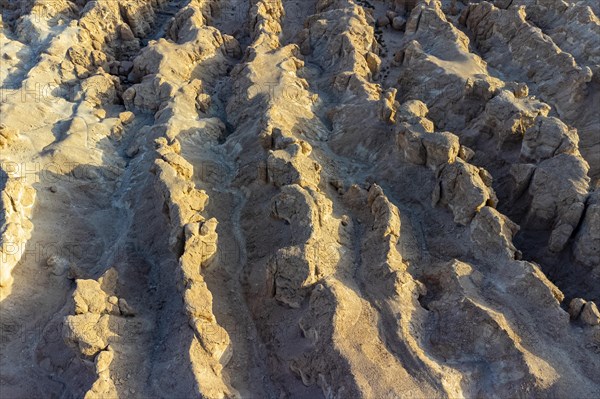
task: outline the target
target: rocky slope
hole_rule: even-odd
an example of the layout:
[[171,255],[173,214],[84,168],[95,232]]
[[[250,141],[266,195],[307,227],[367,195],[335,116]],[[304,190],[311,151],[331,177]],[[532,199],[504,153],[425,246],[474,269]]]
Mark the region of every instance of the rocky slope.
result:
[[535,0],[458,1],[452,0],[65,0],[1,0],[0,137],[1,162],[0,381],[3,397],[110,398],[325,398],[600,397],[600,131],[600,10],[594,2]]

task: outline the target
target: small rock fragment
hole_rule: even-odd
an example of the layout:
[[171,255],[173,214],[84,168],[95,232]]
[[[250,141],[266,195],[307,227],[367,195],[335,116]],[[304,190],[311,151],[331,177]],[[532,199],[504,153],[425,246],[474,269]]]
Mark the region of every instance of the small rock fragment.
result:
[[459,151],[458,156],[462,159],[468,162],[472,159],[475,154],[475,152],[471,149],[470,148],[463,145],[461,145]]
[[595,326],[600,324],[600,312],[597,306],[593,301],[589,301],[584,305],[580,315],[580,319],[586,324],[591,326]]
[[89,280],[78,279],[76,282],[77,286],[73,294],[73,299],[75,307],[75,314],[93,313],[100,314],[106,309],[106,301],[107,303],[106,293],[101,289],[100,285],[97,281],[89,279]]
[[108,369],[114,357],[114,352],[109,344],[106,350],[99,352],[95,360],[96,372],[99,374]]
[[46,262],[47,266],[51,269],[52,274],[58,276],[63,275],[69,270],[70,266],[70,262],[66,259],[57,255],[53,255],[48,258]]
[[132,114],[134,113],[130,111],[120,112],[119,117],[120,121],[124,124],[128,124],[132,122],[135,118],[135,114]]
[[94,115],[100,119],[105,119],[106,117],[106,111],[103,109],[98,109],[94,111]]
[[124,298],[119,298],[118,303],[118,305],[122,315],[126,317],[131,317],[135,316],[136,312],[135,311],[127,302]]
[[121,24],[118,29],[119,33],[120,36],[123,41],[130,41],[135,39],[135,37],[129,26],[126,24]]
[[392,24],[393,29],[398,30],[400,30],[399,31],[404,29],[406,25],[406,19],[400,16],[398,16],[394,18],[393,17]]
[[581,298],[576,298],[572,299],[569,305],[569,313],[571,317],[572,321],[578,318],[583,308],[586,303],[586,301]]
[[120,74],[126,76],[130,73],[133,68],[133,62],[129,61],[122,61],[120,65],[119,70]]
[[377,26],[380,27],[384,27],[389,25],[390,23],[390,21],[388,17],[386,16],[382,16],[378,18],[377,19]]

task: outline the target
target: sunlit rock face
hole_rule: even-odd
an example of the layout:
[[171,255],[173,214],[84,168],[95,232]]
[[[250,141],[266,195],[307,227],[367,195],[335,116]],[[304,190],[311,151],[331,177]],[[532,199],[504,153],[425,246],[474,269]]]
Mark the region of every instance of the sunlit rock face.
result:
[[5,398],[415,398],[600,397],[600,118],[600,9],[595,2],[534,0],[459,1],[449,0],[73,0],[0,0],[0,256],[0,391]]

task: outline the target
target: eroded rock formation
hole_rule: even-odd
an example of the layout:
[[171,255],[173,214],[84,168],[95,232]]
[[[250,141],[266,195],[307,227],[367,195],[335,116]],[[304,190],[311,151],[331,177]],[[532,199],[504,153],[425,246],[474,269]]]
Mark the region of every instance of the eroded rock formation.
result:
[[0,382],[4,397],[176,398],[596,397],[600,395],[600,196],[600,123],[597,112],[600,65],[598,6],[583,1],[325,0],[186,0],[2,1],[0,74],[1,304]]

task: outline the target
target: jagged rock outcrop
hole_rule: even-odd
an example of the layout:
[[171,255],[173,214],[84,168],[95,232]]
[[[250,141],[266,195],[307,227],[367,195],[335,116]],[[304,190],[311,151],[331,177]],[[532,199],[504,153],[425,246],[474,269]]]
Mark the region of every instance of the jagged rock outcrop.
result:
[[465,225],[486,205],[494,207],[497,201],[496,196],[491,186],[492,184],[491,177],[485,169],[476,167],[458,158],[455,162],[445,165],[437,172],[438,178],[438,182],[433,192],[433,205],[440,203],[449,207],[453,211],[455,222]]
[[584,212],[579,230],[575,238],[573,249],[575,258],[580,262],[588,266],[595,268],[596,271],[600,271],[598,267],[600,264],[600,255],[598,250],[600,247],[600,230],[599,226],[600,216],[600,192],[596,190],[587,198]]
[[538,116],[547,116],[550,110],[549,106],[532,98],[527,95],[527,87],[525,84],[523,93],[519,93],[519,89],[507,90],[503,89],[489,101],[486,104],[484,111],[477,117],[473,123],[473,128],[494,137],[498,150],[502,149],[506,143],[521,143],[526,131],[531,127]]
[[578,154],[578,137],[575,131],[569,129],[566,125],[556,118],[539,117],[535,119],[535,124],[527,129],[524,134],[521,151],[521,159],[527,162],[538,162],[563,153],[568,154]]
[[459,138],[455,135],[449,132],[433,132],[434,129],[433,122],[426,118],[428,111],[427,105],[417,100],[415,101],[409,101],[403,104],[400,109],[399,118],[401,122],[398,137],[399,146],[403,150],[406,161],[419,165],[426,165],[434,171],[446,164],[454,163],[460,152],[460,147]]
[[267,160],[267,168],[269,180],[273,181],[276,186],[283,186],[293,184],[297,184],[303,187],[318,186],[320,178],[321,166],[306,156],[310,154],[312,149],[307,142],[289,144],[285,149],[279,149],[271,152]]
[[490,253],[502,253],[510,257],[515,256],[517,250],[513,243],[513,238],[519,229],[519,226],[493,208],[485,205],[476,215],[470,224],[471,238],[475,245],[475,249],[480,257],[484,257]]
[[[114,270],[110,269],[106,274],[97,281],[90,279],[76,279],[76,287],[72,295],[72,302],[71,306],[73,314],[65,317],[63,328],[63,337],[68,346],[79,353],[84,363],[93,361],[92,367],[95,371],[96,380],[85,394],[85,398],[99,398],[117,395],[117,391],[111,376],[110,367],[115,355],[114,349],[110,346],[110,341],[119,334],[114,331],[114,325],[111,321],[111,317],[126,316],[133,316],[120,306],[127,303],[123,298],[118,298],[104,291],[109,284],[104,283],[107,279],[115,279]],[[113,281],[113,287],[117,281]]]
[[[558,108],[559,112],[567,114],[574,112],[575,104],[579,103],[584,97],[586,84],[591,80],[592,73],[589,67],[579,67],[571,54],[563,52],[556,44],[545,39],[541,31],[527,22],[525,9],[512,8],[507,10],[498,9],[488,2],[482,2],[468,8],[463,17],[467,26],[475,35],[479,48],[485,52],[492,52],[491,57],[494,63],[500,63],[503,57],[529,79],[536,84],[539,91],[546,97],[547,101],[552,101]],[[533,48],[537,51],[539,65],[531,61],[527,51]]]
[[520,187],[525,187],[525,193],[531,198],[528,210],[525,216],[524,224],[530,228],[537,229],[551,228],[551,235],[549,245],[550,250],[557,252],[563,249],[567,241],[578,224],[583,213],[585,200],[588,188],[587,165],[580,157],[567,154],[562,154],[543,161],[537,165],[517,164],[510,170],[515,183],[516,194],[521,191]]
[[157,189],[163,196],[168,205],[169,219],[172,223],[170,243],[173,248],[180,244],[183,237],[182,227],[190,223],[204,222],[204,218],[200,213],[205,207],[208,197],[205,192],[197,189],[191,179],[193,171],[193,166],[176,152],[179,144],[176,140],[169,145],[165,137],[157,139],[157,151],[159,155],[154,164],[157,177]]

